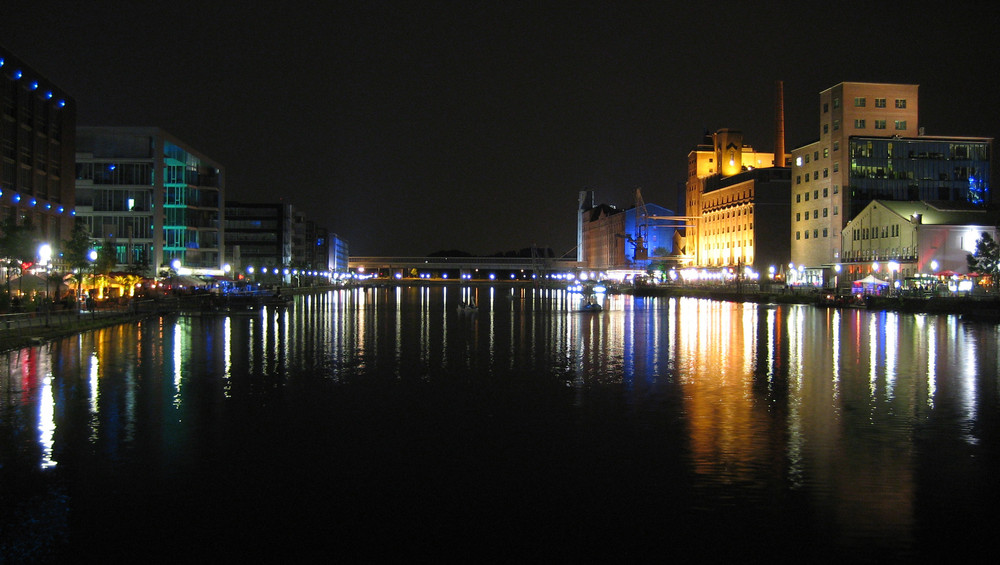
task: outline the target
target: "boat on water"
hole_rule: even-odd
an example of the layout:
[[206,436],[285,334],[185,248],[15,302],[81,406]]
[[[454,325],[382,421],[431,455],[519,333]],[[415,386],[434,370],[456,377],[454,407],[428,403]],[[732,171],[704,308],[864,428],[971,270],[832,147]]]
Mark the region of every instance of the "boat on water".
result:
[[459,301],[458,308],[459,312],[468,312],[470,313],[478,311],[478,306],[474,303],[462,301]]
[[603,310],[603,307],[600,302],[596,301],[592,295],[586,299],[582,308],[582,311],[587,312],[598,312]]

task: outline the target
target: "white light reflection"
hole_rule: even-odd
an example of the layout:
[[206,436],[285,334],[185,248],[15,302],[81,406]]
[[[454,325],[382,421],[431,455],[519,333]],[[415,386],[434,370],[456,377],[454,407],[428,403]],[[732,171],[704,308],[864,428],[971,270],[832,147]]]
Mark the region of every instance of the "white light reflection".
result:
[[42,449],[41,468],[46,469],[54,467],[58,464],[53,458],[54,434],[56,427],[54,416],[55,408],[55,400],[51,372],[49,372],[42,381],[42,385],[39,412],[39,442]]
[[182,367],[181,369],[182,359],[182,346],[181,325],[178,319],[174,326],[173,352],[174,374],[174,382],[175,392],[173,405],[175,409],[179,409],[181,405]]
[[877,373],[878,359],[877,355],[878,347],[878,315],[869,315],[869,362],[870,372],[869,376],[870,398],[875,400],[877,392]]
[[774,371],[775,335],[775,326],[776,310],[770,307],[767,311],[766,321],[767,341],[767,374],[768,388],[769,392],[773,392],[773,382],[775,375]]
[[936,391],[936,373],[937,351],[937,324],[928,324],[928,337],[927,341],[928,345],[927,374],[927,405],[930,409],[934,407]]
[[979,356],[977,342],[972,339],[965,340],[964,362],[960,364],[961,373],[957,378],[957,383],[960,389],[960,399],[964,415],[963,433],[962,437],[970,444],[976,444],[980,441],[975,435],[974,426],[978,417],[976,401],[977,393],[977,380]]
[[[402,318],[401,314],[402,302],[402,288],[397,286],[395,290],[396,303],[395,314],[395,337],[394,341],[395,349],[395,368],[396,376],[400,377],[402,334]],[[374,313],[378,313],[377,307]],[[373,332],[376,336],[379,332]]]
[[894,312],[886,312],[885,317],[885,362],[886,394],[887,400],[893,400],[896,381],[896,367],[898,351],[898,330],[899,320],[898,315]]
[[449,357],[447,355],[448,351],[448,308],[447,306],[448,302],[447,298],[448,294],[448,286],[442,287],[444,309],[442,311],[442,359],[445,360]]
[[232,393],[232,320],[231,316],[226,316],[223,322],[224,362],[224,372],[223,376],[224,382],[224,396],[231,399]]
[[803,328],[804,322],[801,309],[792,309],[789,313],[787,322],[788,330],[789,371],[788,410],[788,445],[787,449],[788,465],[788,475],[792,488],[796,489],[801,487],[805,481],[804,459],[806,436],[804,429],[803,414],[803,365],[804,335]]
[[832,396],[835,401],[839,399],[840,395],[840,366],[839,361],[841,354],[841,347],[840,338],[842,321],[840,309],[833,309],[831,325],[832,343],[832,381],[833,385]]
[[90,362],[90,367],[88,383],[90,390],[90,432],[89,441],[96,442],[99,438],[99,360],[96,351],[91,353]]

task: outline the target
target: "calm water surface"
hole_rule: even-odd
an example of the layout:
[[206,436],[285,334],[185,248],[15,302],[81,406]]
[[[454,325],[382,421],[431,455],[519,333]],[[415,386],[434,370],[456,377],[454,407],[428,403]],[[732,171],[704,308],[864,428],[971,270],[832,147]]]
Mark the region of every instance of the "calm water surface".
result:
[[[250,315],[156,318],[2,355],[0,372],[0,560],[101,558],[106,562],[169,562],[240,558],[259,562],[322,555],[331,560],[368,561],[376,558],[538,562],[578,558],[779,561],[791,560],[864,562],[954,560],[991,546],[998,491],[998,328],[940,316],[673,299],[607,296],[603,313],[580,312],[580,296],[554,290],[454,286],[335,291],[296,299],[293,307]],[[460,312],[458,301],[476,298],[479,312]]]

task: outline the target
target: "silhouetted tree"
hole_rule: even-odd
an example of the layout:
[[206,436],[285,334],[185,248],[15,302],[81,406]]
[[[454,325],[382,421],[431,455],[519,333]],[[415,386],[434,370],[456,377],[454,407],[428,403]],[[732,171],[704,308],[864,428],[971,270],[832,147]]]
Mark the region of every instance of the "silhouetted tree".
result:
[[998,287],[1000,275],[1000,246],[992,237],[989,233],[983,232],[981,237],[976,243],[976,250],[974,254],[967,255],[967,263],[969,271],[991,276],[992,285],[994,289]]

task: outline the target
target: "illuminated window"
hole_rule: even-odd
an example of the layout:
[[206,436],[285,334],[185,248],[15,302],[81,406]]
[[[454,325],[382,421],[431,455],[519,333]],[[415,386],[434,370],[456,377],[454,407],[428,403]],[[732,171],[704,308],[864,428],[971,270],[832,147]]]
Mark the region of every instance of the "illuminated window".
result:
[[906,99],[896,99],[895,102],[895,107],[898,109],[905,109],[906,107]]
[[855,97],[854,100],[854,106],[857,107],[865,107],[866,105],[866,98],[864,97]]
[[[824,218],[828,217],[828,208],[824,208],[823,211],[823,216]],[[825,234],[824,235],[825,237]]]
[[874,128],[877,129],[886,129],[886,120],[882,119],[877,119],[875,120],[874,121]]
[[828,148],[824,148],[823,151],[823,156],[824,158],[828,158],[829,156],[829,150]]
[[854,122],[854,128],[857,129],[863,129],[867,126],[864,119],[855,119]]
[[894,123],[896,131],[897,130],[906,130],[907,128],[907,122],[904,120],[896,120]]
[[875,98],[874,104],[876,108],[885,108],[886,106],[886,99],[884,98]]

